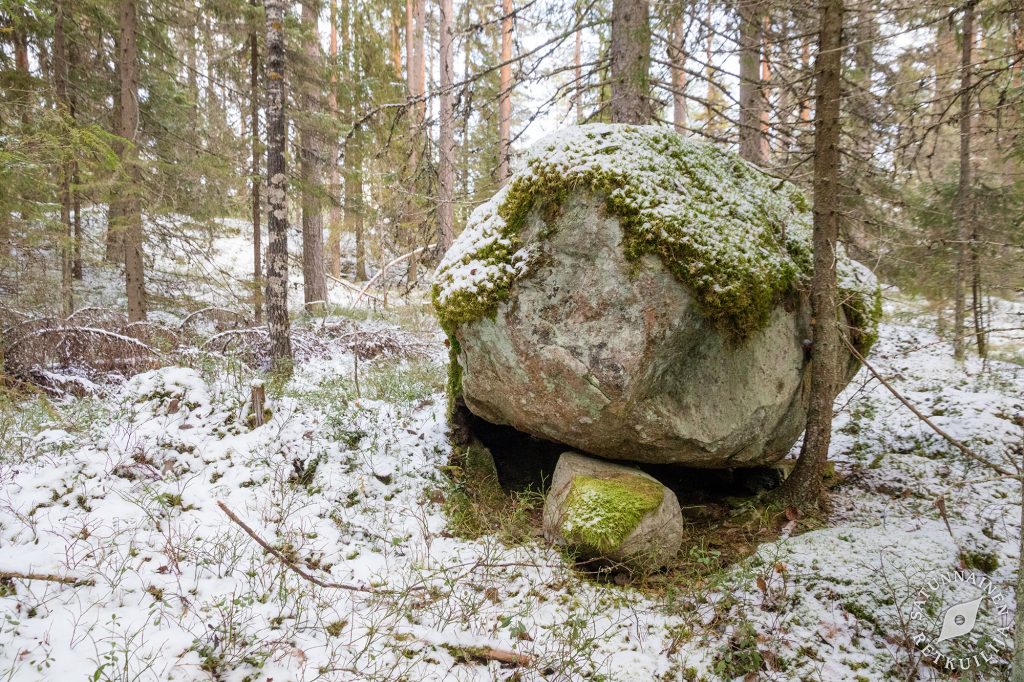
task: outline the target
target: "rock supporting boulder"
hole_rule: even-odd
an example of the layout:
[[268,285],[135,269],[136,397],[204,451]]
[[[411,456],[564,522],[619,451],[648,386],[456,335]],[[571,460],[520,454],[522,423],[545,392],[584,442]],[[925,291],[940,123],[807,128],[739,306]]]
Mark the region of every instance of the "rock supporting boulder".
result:
[[544,508],[543,522],[545,537],[551,542],[569,546],[585,559],[599,558],[633,567],[659,568],[668,564],[679,550],[683,529],[683,520],[675,493],[641,470],[593,459],[573,452],[566,452],[559,458]]
[[[720,468],[771,464],[785,455],[803,430],[809,387],[810,308],[803,284],[810,273],[810,215],[802,194],[794,186],[770,177],[727,151],[690,142],[663,128],[601,125],[572,128],[538,144],[511,182],[478,210],[439,266],[433,295],[439,318],[452,343],[451,394],[461,394],[467,408],[481,418],[612,459]],[[852,343],[864,351],[874,341],[878,291],[872,274],[840,252],[843,327]]]

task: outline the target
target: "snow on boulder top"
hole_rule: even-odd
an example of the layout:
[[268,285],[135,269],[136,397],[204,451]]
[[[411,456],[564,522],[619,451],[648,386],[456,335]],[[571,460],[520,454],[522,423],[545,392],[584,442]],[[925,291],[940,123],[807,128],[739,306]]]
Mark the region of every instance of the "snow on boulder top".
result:
[[[604,196],[608,212],[618,217],[624,233],[623,248],[632,259],[654,253],[693,294],[702,311],[722,332],[741,339],[764,325],[773,307],[812,273],[812,220],[808,200],[795,185],[771,176],[732,153],[712,145],[688,140],[665,127],[610,124],[592,124],[567,128],[541,140],[527,153],[525,163],[501,190],[473,212],[466,227],[442,259],[435,274],[434,302],[446,330],[493,313],[509,295],[511,285],[530,270],[532,248],[520,239],[520,230],[533,208],[555,207],[571,192],[589,192]],[[839,274],[846,307],[870,346],[878,314],[876,279],[867,269],[852,261],[840,249]]]

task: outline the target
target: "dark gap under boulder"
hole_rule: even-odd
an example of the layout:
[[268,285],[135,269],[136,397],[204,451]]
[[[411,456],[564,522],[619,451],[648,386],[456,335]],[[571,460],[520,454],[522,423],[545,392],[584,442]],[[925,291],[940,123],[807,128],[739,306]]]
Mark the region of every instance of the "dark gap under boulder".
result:
[[[564,452],[577,450],[568,445],[539,438],[506,425],[494,424],[474,415],[460,401],[456,406],[453,422],[455,440],[464,445],[476,439],[489,450],[494,460],[500,485],[508,492],[538,491],[546,494],[560,455]],[[675,493],[682,508],[684,517],[699,519],[718,514],[718,508],[725,498],[751,497],[781,485],[787,468],[781,463],[772,466],[737,469],[708,469],[621,461],[617,463],[638,468],[654,477]]]

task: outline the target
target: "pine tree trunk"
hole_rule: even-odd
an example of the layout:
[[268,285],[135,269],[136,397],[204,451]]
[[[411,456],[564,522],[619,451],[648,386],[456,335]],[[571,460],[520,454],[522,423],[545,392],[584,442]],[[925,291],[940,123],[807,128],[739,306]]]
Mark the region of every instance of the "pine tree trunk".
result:
[[687,55],[685,41],[685,22],[688,3],[683,3],[678,15],[673,25],[673,36],[669,47],[671,67],[673,93],[673,124],[676,131],[681,134],[686,132],[688,125],[687,104],[685,92],[687,81],[686,67]]
[[780,490],[780,497],[799,508],[810,509],[821,504],[822,480],[830,442],[834,400],[838,384],[841,341],[837,307],[836,246],[840,210],[839,183],[839,167],[842,34],[844,9],[843,0],[825,0],[821,14],[815,78],[816,99],[815,106],[813,249],[814,270],[811,290],[812,324],[811,394],[802,449],[794,470]]
[[[259,62],[257,27],[255,16],[249,33],[250,50],[250,124],[251,134],[250,138],[251,152],[251,209],[253,232],[253,300],[255,325],[261,324],[263,311],[263,292],[261,214],[260,187],[262,183],[260,174],[259,151]],[[257,8],[257,0],[250,0],[250,7]]]
[[511,106],[511,97],[512,81],[510,60],[512,56],[512,10],[512,0],[502,0],[501,40],[499,88],[499,156],[498,179],[499,184],[504,185],[510,175]]
[[266,310],[270,342],[271,362],[275,370],[287,374],[291,373],[290,323],[288,313],[288,219],[287,196],[288,189],[285,151],[286,143],[284,20],[284,0],[265,0],[266,20],[267,81],[266,86],[267,169],[268,237],[266,280]]
[[[317,130],[307,122],[300,128],[300,173],[303,183],[302,206],[303,267],[304,300],[307,308],[313,310],[323,310],[327,297],[324,263],[322,204],[318,193],[322,188],[322,166],[323,142]],[[320,105],[319,93],[320,85],[318,74],[321,60],[318,25],[319,13],[315,0],[302,0],[302,19],[307,31],[311,34],[306,43],[312,74],[308,74],[303,100],[307,116],[319,111]]]
[[965,4],[963,22],[963,43],[961,61],[961,81],[959,93],[960,105],[960,125],[959,182],[956,209],[957,231],[957,252],[955,276],[954,309],[954,357],[961,362],[965,355],[965,294],[970,236],[971,198],[971,106],[972,49],[974,38],[974,1]]
[[355,270],[354,277],[356,281],[364,281],[368,279],[364,230],[363,201],[363,165],[362,132],[357,128],[349,138],[345,146],[345,229],[354,235],[355,245]]
[[138,90],[137,13],[135,0],[121,0],[119,22],[120,125],[118,135],[127,141],[123,146],[122,161],[128,185],[123,192],[122,214],[123,234],[123,243],[128,316],[130,323],[146,319],[146,304],[144,274],[143,232],[140,193],[141,189],[138,152],[139,102]]
[[764,106],[760,76],[763,8],[760,0],[739,0],[739,72],[740,76],[739,99],[739,154],[743,158],[762,167],[767,161],[762,143],[761,122],[761,113]]
[[16,101],[21,114],[22,123],[27,124],[29,120],[29,105],[31,101],[29,90],[31,77],[29,63],[28,42],[26,32],[17,28],[13,33],[15,69],[19,77],[19,86],[24,88],[24,93],[17,95]]
[[[415,12],[416,33],[414,42],[415,58],[415,74],[417,93],[421,98],[425,97],[426,91],[427,58],[426,37],[426,0],[413,0]],[[419,111],[417,116],[419,121],[425,121],[427,109],[427,100],[422,98],[418,105]]]
[[[341,252],[340,248],[342,221],[340,206],[340,196],[341,180],[339,171],[340,157],[340,147],[337,135],[333,133],[330,144],[330,203],[327,250],[327,258],[330,271],[335,278],[341,277]],[[328,94],[328,104],[332,119],[337,120],[339,116],[339,109],[337,93],[338,82],[337,73],[339,68],[338,57],[337,0],[330,0],[330,50],[331,76]]]
[[[62,228],[62,237],[60,242],[61,264],[61,305],[62,315],[68,317],[73,311],[73,268],[74,238],[71,214],[71,202],[72,152],[62,151],[58,170],[60,189],[60,211]],[[66,49],[65,22],[67,8],[64,0],[56,0],[53,43],[53,67],[54,89],[58,110],[67,125],[71,125],[71,113],[68,97],[68,63]]]
[[652,120],[653,114],[650,97],[649,74],[650,47],[649,6],[648,0],[613,0],[612,7],[610,54],[611,64],[611,118],[614,123],[646,124]]
[[[104,260],[110,264],[124,263],[123,213],[123,199],[120,195],[119,189],[115,186],[108,199],[107,212],[107,225],[105,237],[105,247]],[[121,126],[121,99],[120,95],[113,97],[113,104],[111,114],[111,128],[116,134],[120,134]],[[115,50],[118,56],[114,63],[114,71],[119,85],[121,81],[120,52],[120,34],[115,36]],[[119,158],[124,158],[124,142],[114,140],[113,147]]]
[[[83,237],[82,232],[80,178],[79,166],[77,158],[72,158],[70,179],[71,205],[73,217],[72,222],[72,259],[71,270],[73,279],[81,281],[83,277],[82,244]],[[72,80],[73,69],[78,62],[78,57],[74,41],[66,41],[67,75],[67,83]],[[70,118],[77,126],[78,114],[78,99],[75,88],[68,90],[67,101]]]
[[439,186],[438,207],[438,245],[442,251],[447,250],[454,238],[453,194],[454,190],[454,99],[452,89],[454,78],[453,50],[454,36],[452,24],[453,16],[453,0],[440,0],[440,105],[438,177]]
[[395,4],[393,3],[389,6],[390,22],[389,20],[390,36],[390,54],[392,67],[396,80],[401,80],[403,75],[402,66],[402,53],[400,33],[401,23],[401,18],[398,12],[395,11]]
[[[363,200],[363,165],[362,132],[358,127],[354,127],[346,142],[344,151],[345,177],[344,198],[345,202],[344,221],[346,232],[353,234],[355,243],[355,268],[354,277],[356,281],[364,281],[368,279],[364,233]],[[341,33],[345,43],[342,71],[346,84],[356,83],[361,76],[361,65],[355,58],[356,52],[357,31],[351,20],[351,0],[343,0],[341,8]],[[355,119],[355,102],[348,101],[347,114],[351,122]]]
[[[424,24],[425,14],[424,0],[406,0],[406,66],[407,88],[411,102],[409,114],[409,176],[406,205],[406,249],[413,252],[418,246],[418,235],[423,231],[420,219],[417,185],[422,139],[424,103],[421,99],[425,89],[424,52],[425,28]],[[410,257],[407,279],[410,286],[414,286],[417,281],[418,257]]]

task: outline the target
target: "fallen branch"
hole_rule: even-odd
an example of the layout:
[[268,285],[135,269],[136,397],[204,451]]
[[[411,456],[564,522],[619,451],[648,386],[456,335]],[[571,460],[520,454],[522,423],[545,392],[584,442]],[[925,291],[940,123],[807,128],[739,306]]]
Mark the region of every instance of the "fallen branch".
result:
[[353,306],[362,298],[373,284],[378,279],[391,267],[426,250],[434,248],[437,244],[431,244],[414,250],[396,258],[386,264],[368,281],[354,301]]
[[81,578],[70,576],[63,576],[51,574],[25,573],[14,571],[0,571],[0,580],[18,579],[23,580],[52,582],[74,586],[91,586],[95,585],[95,581],[91,579]]
[[[243,521],[222,502],[218,500],[217,504],[223,512],[251,538],[267,552],[276,558],[288,568],[304,579],[320,587],[375,594],[396,594],[396,590],[378,589],[368,586],[344,583],[324,581],[312,575],[256,534],[254,530]],[[424,588],[410,588],[410,591]]]
[[479,647],[448,644],[439,644],[455,657],[462,658],[467,661],[476,660],[488,661],[493,660],[504,664],[527,667],[533,664],[533,657],[528,655],[490,647]]
[[1008,469],[978,454],[962,442],[945,431],[928,418],[885,379],[857,350],[844,335],[840,335],[844,343],[850,351],[873,376],[899,401],[938,435],[954,446],[966,456],[1006,477],[1019,478],[1018,474],[1013,473]]
[[[325,273],[327,278],[344,286],[355,293],[359,293],[361,292],[360,288],[340,278],[335,277],[329,273]],[[373,294],[365,293],[364,295],[369,298],[378,302],[383,300]]]

